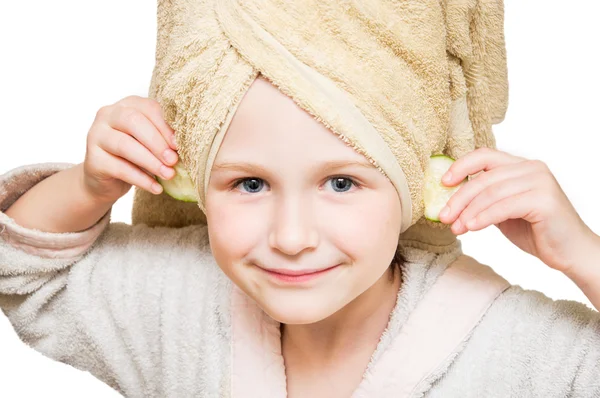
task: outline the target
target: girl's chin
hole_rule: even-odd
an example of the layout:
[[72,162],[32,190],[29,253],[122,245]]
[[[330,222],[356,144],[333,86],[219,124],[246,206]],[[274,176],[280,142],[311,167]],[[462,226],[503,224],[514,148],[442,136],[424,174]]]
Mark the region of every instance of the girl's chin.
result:
[[289,325],[308,325],[317,323],[328,317],[320,318],[322,317],[301,317],[303,318],[295,317],[275,317],[271,316],[274,320],[282,324]]
[[332,315],[338,310],[333,308],[329,311],[321,305],[320,308],[308,307],[305,305],[299,305],[287,306],[281,305],[264,307],[261,305],[264,311],[272,318],[278,322],[289,325],[301,325],[317,323]]

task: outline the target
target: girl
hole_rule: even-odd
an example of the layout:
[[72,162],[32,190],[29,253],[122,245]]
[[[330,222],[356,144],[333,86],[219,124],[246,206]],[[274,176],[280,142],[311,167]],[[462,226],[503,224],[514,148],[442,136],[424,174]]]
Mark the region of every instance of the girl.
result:
[[[396,248],[401,208],[395,190],[382,174],[262,78],[255,81],[238,108],[214,164],[208,191],[208,227],[158,228],[109,222],[110,206],[133,185],[151,190],[154,181],[140,169],[158,173],[172,165],[173,133],[162,119],[155,101],[132,96],[100,110],[88,136],[89,144],[85,162],[79,165],[47,164],[24,166],[2,175],[2,307],[22,338],[45,355],[88,371],[126,396],[260,396],[340,396],[386,396],[360,386],[366,370],[373,367],[437,277],[460,255],[460,246],[440,256],[410,247],[406,257],[389,261]],[[434,396],[525,396],[593,396],[599,392],[597,365],[600,356],[600,316],[580,303],[551,300],[540,294],[513,286],[499,297],[456,358],[414,391]],[[476,219],[475,230],[495,222],[513,242],[571,277],[598,307],[599,277],[594,255],[600,253],[600,239],[584,226],[543,164],[492,150],[479,150],[457,161],[450,170],[455,182],[484,168],[490,172],[469,182],[448,202],[451,210],[443,222]],[[269,320],[256,330],[251,320],[235,320],[234,311],[257,314],[254,302],[267,314]],[[500,191],[516,189],[500,208],[498,197],[481,195],[487,185]],[[253,299],[229,301],[231,281]],[[256,336],[267,341],[280,338],[280,352],[260,352],[265,346]],[[536,196],[556,198],[545,208],[534,207]],[[127,122],[133,113],[141,123],[131,130]],[[466,229],[455,224],[452,232],[460,234]],[[246,390],[238,392],[240,378]],[[530,195],[519,200],[520,191]],[[403,358],[394,358],[399,368]]]
[[[407,244],[397,246],[406,213],[394,185],[376,168],[266,80],[259,77],[245,93],[215,157],[206,188],[206,225],[171,228],[109,223],[111,206],[134,185],[151,191],[154,180],[143,171],[171,179],[176,158],[170,150],[188,151],[190,146],[178,148],[162,107],[156,101],[132,96],[100,110],[90,131],[84,163],[27,165],[1,175],[0,304],[22,339],[45,355],[91,373],[126,396],[384,397],[395,396],[596,396],[599,392],[597,364],[599,358],[600,316],[580,303],[548,300],[544,295],[508,285],[461,252],[460,240],[449,244],[440,252]],[[451,212],[440,217],[445,224],[460,222],[475,230],[496,223],[512,242],[573,279],[598,308],[598,269],[593,260],[600,251],[599,237],[583,224],[544,164],[483,148],[461,158],[452,166],[449,186],[481,171],[487,172],[465,184],[448,203]],[[465,233],[463,226],[453,223],[452,234]]]

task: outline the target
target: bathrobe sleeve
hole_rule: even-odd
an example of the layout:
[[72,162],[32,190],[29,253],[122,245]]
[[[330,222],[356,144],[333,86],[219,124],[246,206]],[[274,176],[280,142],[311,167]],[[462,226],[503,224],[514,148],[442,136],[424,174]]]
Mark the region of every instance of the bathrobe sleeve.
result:
[[90,373],[124,395],[131,397],[166,396],[186,396],[196,385],[207,391],[214,389],[199,371],[204,360],[217,361],[220,345],[215,339],[221,335],[217,326],[226,324],[219,307],[219,298],[223,283],[210,252],[205,226],[192,226],[178,229],[162,227],[151,228],[144,224],[132,226],[124,223],[110,223],[110,210],[98,223],[87,230],[74,233],[51,233],[21,227],[3,213],[17,198],[44,178],[72,165],[53,163],[22,166],[0,176],[0,307],[11,323],[21,340],[46,356]]

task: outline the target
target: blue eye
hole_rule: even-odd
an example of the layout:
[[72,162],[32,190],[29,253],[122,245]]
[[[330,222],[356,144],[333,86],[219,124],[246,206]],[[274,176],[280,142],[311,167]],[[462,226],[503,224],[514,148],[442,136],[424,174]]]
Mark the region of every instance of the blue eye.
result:
[[[342,176],[334,176],[336,177],[331,177],[328,181],[334,189],[334,191],[340,193],[347,192],[352,186],[361,187],[354,179],[348,177]],[[244,187],[244,191],[248,193],[258,193],[261,189],[264,184],[264,180],[254,177],[249,177],[236,180],[233,185],[233,188],[240,186]]]
[[264,181],[262,179],[256,178],[244,178],[246,179],[237,180],[239,181],[235,183],[235,188],[239,185],[245,186],[250,188],[250,193],[255,193],[260,187],[260,186],[264,185]]
[[345,177],[334,177],[327,181],[332,181],[332,187],[337,188],[338,188],[342,191],[335,191],[338,192],[346,192],[348,191],[344,188],[347,187],[350,189],[353,184],[356,185],[356,183],[352,179]]

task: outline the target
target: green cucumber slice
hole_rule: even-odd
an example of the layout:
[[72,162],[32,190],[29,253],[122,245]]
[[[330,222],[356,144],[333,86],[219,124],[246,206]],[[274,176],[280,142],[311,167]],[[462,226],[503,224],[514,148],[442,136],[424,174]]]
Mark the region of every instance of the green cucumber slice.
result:
[[192,202],[197,203],[194,187],[192,180],[179,160],[173,167],[176,173],[174,177],[169,180],[165,180],[158,176],[154,178],[160,183],[163,188],[164,192],[175,199],[186,202]]
[[443,184],[441,180],[442,177],[450,167],[455,160],[449,156],[443,155],[434,155],[430,157],[428,167],[425,173],[424,196],[425,209],[424,214],[425,218],[431,221],[440,222],[439,214],[450,198],[468,179],[466,178],[457,185],[449,187]]

